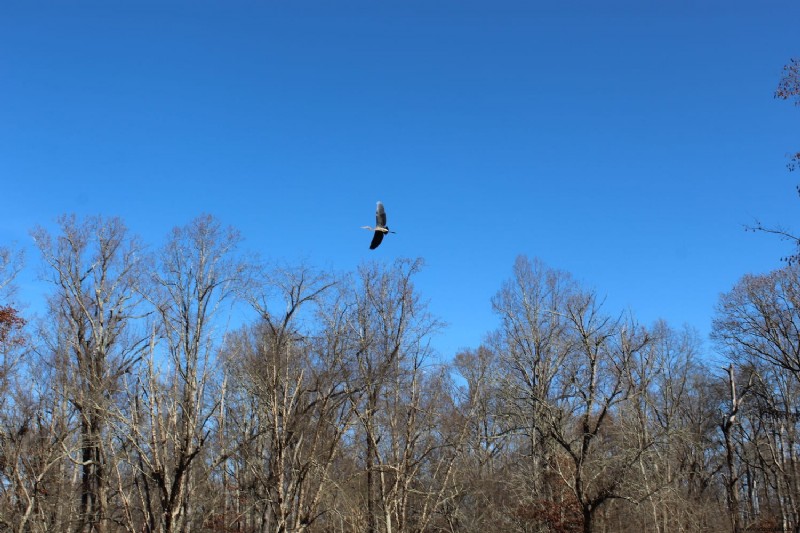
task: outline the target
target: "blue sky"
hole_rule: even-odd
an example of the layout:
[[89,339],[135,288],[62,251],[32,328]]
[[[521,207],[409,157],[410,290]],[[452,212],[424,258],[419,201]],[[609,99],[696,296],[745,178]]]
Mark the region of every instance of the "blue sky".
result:
[[[247,247],[267,258],[307,262],[322,268],[353,270],[364,260],[390,261],[397,257],[423,257],[427,265],[417,284],[432,311],[450,325],[435,343],[446,358],[462,347],[475,347],[496,324],[489,301],[510,274],[514,258],[522,253],[569,272],[605,297],[609,313],[629,309],[645,324],[662,317],[675,326],[689,324],[707,336],[717,298],[744,274],[778,268],[789,244],[742,230],[755,219],[797,228],[796,175],[786,171],[787,154],[800,149],[800,109],[772,97],[784,64],[800,54],[800,2],[789,2],[512,2],[502,1],[243,2],[3,2],[0,15],[0,243],[27,247],[29,267],[39,262],[27,232],[37,223],[49,227],[60,213],[119,215],[147,241],[157,246],[170,229],[206,211],[241,230]],[[385,202],[392,234],[377,251],[367,250],[371,235],[358,227],[373,223],[375,200]],[[42,296],[38,285],[23,277],[20,297],[35,306]]]

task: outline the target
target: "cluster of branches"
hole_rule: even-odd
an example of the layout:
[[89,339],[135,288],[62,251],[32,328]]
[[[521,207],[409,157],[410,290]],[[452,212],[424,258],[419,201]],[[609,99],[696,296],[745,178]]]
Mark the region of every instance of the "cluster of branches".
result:
[[[725,358],[724,371],[703,366],[695,334],[660,323],[645,327],[628,314],[608,313],[595,293],[580,286],[567,274],[521,256],[492,302],[501,324],[480,347],[462,351],[446,363],[433,354],[429,343],[441,326],[413,286],[421,260],[363,264],[355,273],[331,274],[306,266],[261,265],[243,259],[236,231],[205,215],[171,232],[165,246],[153,254],[117,219],[63,217],[56,235],[37,228],[33,233],[52,288],[47,315],[28,324],[12,305],[11,281],[22,263],[6,249],[0,253],[0,352],[0,531],[139,532],[235,531],[239,532],[612,531],[793,531],[800,527],[800,472],[797,465],[800,380],[800,271],[791,266],[764,277],[747,277],[721,300],[713,335]],[[230,327],[232,317],[245,317],[239,327]]]

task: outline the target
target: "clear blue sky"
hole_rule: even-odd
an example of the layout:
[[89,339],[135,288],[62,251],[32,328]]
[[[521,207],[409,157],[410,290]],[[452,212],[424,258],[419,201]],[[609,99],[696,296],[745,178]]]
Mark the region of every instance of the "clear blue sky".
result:
[[[645,324],[663,317],[676,327],[688,323],[707,335],[717,297],[744,274],[777,268],[789,244],[742,230],[755,219],[799,229],[795,188],[800,176],[786,171],[787,154],[800,149],[800,108],[772,98],[784,64],[800,54],[800,2],[671,1],[589,2],[493,1],[197,2],[3,2],[0,8],[0,243],[28,247],[28,264],[39,264],[27,231],[36,224],[50,226],[60,213],[119,215],[148,242],[157,245],[170,229],[206,211],[243,231],[246,247],[270,259],[306,260],[315,266],[353,271],[363,260],[422,256],[428,264],[417,285],[433,312],[451,325],[436,343],[446,358],[460,347],[475,347],[496,324],[488,301],[510,275],[515,256],[525,254],[567,271],[605,296],[609,313],[629,309]],[[375,200],[383,200],[394,234],[376,251],[368,250],[370,235],[358,226],[373,223]],[[21,297],[36,306],[38,286],[23,279]]]

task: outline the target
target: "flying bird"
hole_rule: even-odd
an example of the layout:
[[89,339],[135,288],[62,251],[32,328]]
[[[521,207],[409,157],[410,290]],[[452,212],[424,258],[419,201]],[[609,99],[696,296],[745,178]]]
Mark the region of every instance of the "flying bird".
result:
[[390,233],[397,233],[393,231],[390,231],[386,223],[387,220],[385,210],[382,202],[378,201],[376,209],[376,225],[374,228],[369,226],[362,226],[363,229],[374,231],[373,238],[370,245],[370,249],[376,249],[381,243],[385,234]]

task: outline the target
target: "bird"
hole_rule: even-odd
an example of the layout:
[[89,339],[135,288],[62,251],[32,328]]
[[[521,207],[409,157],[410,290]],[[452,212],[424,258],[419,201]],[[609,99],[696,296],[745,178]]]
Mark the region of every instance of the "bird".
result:
[[369,226],[362,226],[363,229],[374,231],[373,239],[370,244],[370,249],[372,250],[377,248],[381,243],[385,234],[397,232],[392,231],[391,232],[386,224],[387,219],[384,207],[381,201],[378,201],[376,208],[376,225],[374,228]]

